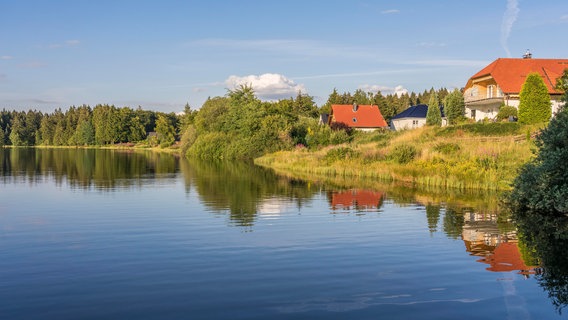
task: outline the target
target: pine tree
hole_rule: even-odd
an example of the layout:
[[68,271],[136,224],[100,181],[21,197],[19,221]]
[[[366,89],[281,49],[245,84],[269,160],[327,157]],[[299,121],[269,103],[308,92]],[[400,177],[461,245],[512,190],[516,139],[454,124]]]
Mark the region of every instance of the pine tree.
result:
[[444,105],[445,107],[444,111],[448,121],[448,124],[454,124],[462,118],[464,117],[465,111],[465,104],[463,94],[457,89],[446,96]]
[[428,109],[426,117],[426,125],[437,126],[441,126],[442,122],[441,113],[439,106],[439,101],[436,93],[433,88],[430,92],[430,96],[428,105]]
[[518,111],[518,119],[521,124],[531,124],[545,122],[549,121],[551,117],[551,102],[547,87],[541,77],[538,73],[530,73],[527,77],[523,85],[519,96],[520,100]]

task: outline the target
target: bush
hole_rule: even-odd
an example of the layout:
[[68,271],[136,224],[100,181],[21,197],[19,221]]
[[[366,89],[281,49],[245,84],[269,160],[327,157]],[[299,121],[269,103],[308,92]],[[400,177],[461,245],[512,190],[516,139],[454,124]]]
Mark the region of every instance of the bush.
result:
[[511,106],[502,105],[499,110],[498,115],[497,113],[496,119],[499,121],[507,120],[508,119],[512,116],[512,117],[517,118],[517,110],[515,107]]
[[533,213],[541,215],[563,216],[568,213],[568,143],[568,110],[562,109],[551,121],[549,125],[536,139],[538,154],[533,160],[524,166],[513,184],[513,190],[508,197],[509,205],[515,213],[522,215]]
[[405,164],[410,162],[415,159],[416,155],[418,154],[417,150],[414,146],[410,145],[399,145],[394,147],[392,151],[389,153],[388,158],[400,164]]
[[481,136],[499,136],[512,135],[519,134],[521,130],[522,125],[516,122],[498,123],[475,123],[465,124],[442,128],[437,134],[439,136],[447,136],[452,135],[457,132],[461,130],[462,131]]
[[198,157],[198,158],[211,160],[214,159],[225,159],[225,151],[230,140],[231,141],[230,137],[226,134],[221,132],[214,132],[205,134],[199,136],[190,148],[188,149],[186,154],[191,157]]
[[439,143],[433,147],[433,150],[447,155],[452,154],[460,150],[460,146],[458,144],[454,143]]

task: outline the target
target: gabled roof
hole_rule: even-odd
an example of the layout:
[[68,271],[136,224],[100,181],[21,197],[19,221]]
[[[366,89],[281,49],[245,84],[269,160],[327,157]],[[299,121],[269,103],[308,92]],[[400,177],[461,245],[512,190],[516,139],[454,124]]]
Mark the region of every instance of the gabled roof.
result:
[[352,128],[379,128],[388,126],[377,105],[358,105],[355,112],[354,105],[332,105],[331,117],[336,122],[341,122]]
[[564,69],[568,68],[568,59],[541,59],[505,58],[499,58],[478,72],[469,79],[466,88],[471,87],[472,83],[475,79],[481,78],[487,76],[491,76],[496,82],[505,94],[520,93],[522,87],[528,74],[535,72],[541,76],[548,89],[549,94],[557,94],[561,93],[554,89],[556,83],[556,79],[562,75]]
[[392,117],[391,119],[410,118],[426,118],[427,113],[428,109],[428,106],[424,104],[422,104],[418,105],[412,106],[408,108],[400,113]]

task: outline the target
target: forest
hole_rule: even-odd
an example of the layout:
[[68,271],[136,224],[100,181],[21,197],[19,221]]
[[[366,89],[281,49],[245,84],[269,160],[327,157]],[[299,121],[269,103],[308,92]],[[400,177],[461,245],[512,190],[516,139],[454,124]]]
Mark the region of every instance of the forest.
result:
[[277,101],[261,101],[256,97],[252,88],[248,86],[242,86],[234,90],[229,90],[225,96],[209,98],[198,110],[194,110],[186,103],[183,114],[167,113],[103,104],[93,107],[86,105],[70,107],[66,110],[58,109],[48,114],[36,110],[20,111],[0,110],[0,145],[23,146],[101,146],[119,144],[146,144],[150,146],[170,147],[179,141],[184,153],[204,158],[227,159],[249,159],[267,152],[289,149],[298,145],[313,147],[349,141],[351,132],[347,128],[339,126],[331,127],[318,125],[319,114],[328,113],[332,104],[377,104],[386,120],[410,106],[421,103],[427,103],[432,93],[442,102],[449,93],[446,88],[402,95],[364,92],[360,90],[340,94],[335,88],[324,105],[318,107],[311,96],[299,93],[296,97]]

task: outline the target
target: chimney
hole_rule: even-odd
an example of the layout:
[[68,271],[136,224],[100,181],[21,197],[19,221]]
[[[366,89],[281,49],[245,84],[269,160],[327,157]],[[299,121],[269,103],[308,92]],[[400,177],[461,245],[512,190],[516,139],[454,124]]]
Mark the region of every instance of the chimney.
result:
[[356,112],[358,109],[358,105],[355,101],[353,104],[353,112]]
[[532,54],[528,48],[526,52],[523,56],[523,59],[530,59],[532,58]]

